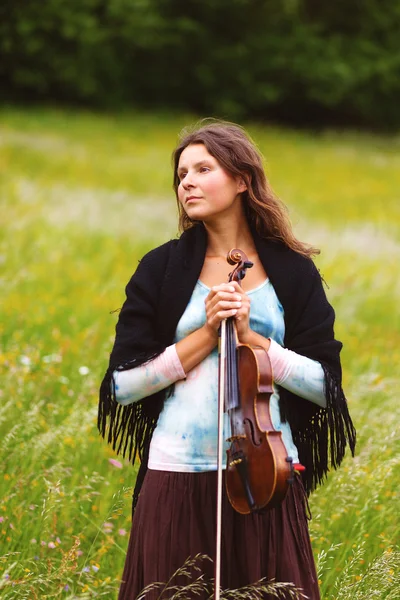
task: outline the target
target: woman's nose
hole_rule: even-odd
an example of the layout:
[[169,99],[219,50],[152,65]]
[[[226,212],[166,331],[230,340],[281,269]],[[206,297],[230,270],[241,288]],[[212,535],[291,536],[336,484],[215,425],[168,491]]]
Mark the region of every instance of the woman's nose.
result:
[[193,180],[191,175],[188,172],[183,179],[182,181],[182,185],[185,189],[189,189],[189,188],[194,186]]

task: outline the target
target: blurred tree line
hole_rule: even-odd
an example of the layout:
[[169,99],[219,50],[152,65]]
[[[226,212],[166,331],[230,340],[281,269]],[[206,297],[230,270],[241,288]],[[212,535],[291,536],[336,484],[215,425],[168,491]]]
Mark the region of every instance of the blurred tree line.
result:
[[400,4],[397,0],[211,0],[2,0],[0,18],[0,93],[3,100],[41,101],[46,100],[105,107],[138,106],[181,109],[230,118],[264,118],[296,123],[354,123],[372,127],[391,128],[400,126]]

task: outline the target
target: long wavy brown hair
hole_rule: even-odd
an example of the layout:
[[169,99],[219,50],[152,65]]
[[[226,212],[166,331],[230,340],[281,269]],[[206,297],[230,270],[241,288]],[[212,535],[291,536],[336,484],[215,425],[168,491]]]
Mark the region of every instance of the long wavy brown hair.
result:
[[258,233],[263,237],[280,240],[290,248],[305,256],[310,257],[319,253],[318,249],[295,238],[286,205],[275,195],[269,184],[264,170],[262,156],[255,144],[242,127],[229,122],[206,119],[190,127],[184,129],[180,135],[180,141],[172,156],[174,172],[173,187],[177,198],[179,214],[179,230],[183,232],[197,223],[191,220],[182,207],[178,199],[178,188],[180,181],[178,175],[178,167],[180,156],[186,147],[193,144],[204,144],[207,150],[222,166],[230,175],[242,177],[246,184],[247,190],[241,194],[247,220],[255,226]]

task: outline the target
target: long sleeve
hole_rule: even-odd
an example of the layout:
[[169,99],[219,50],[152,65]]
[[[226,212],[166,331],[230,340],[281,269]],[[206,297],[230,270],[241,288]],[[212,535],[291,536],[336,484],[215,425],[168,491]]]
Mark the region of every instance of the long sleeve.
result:
[[324,389],[324,372],[320,363],[295,352],[282,347],[272,339],[268,354],[271,361],[275,383],[283,387],[291,392],[324,408],[327,404]]
[[175,344],[169,346],[158,356],[154,359],[140,366],[130,369],[122,371],[117,370],[113,372],[114,383],[115,387],[115,396],[118,403],[124,405],[131,404],[158,392],[186,376],[176,351]]

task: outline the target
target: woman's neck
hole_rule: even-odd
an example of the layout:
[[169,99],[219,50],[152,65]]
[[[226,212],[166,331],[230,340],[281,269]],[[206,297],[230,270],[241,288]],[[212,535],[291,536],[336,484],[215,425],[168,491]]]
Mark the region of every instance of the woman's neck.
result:
[[247,221],[243,216],[243,219],[228,222],[224,220],[219,220],[212,223],[204,223],[207,233],[208,238],[207,245],[207,251],[206,253],[208,257],[226,257],[227,253],[233,248],[239,248],[248,254],[255,252],[255,245]]

